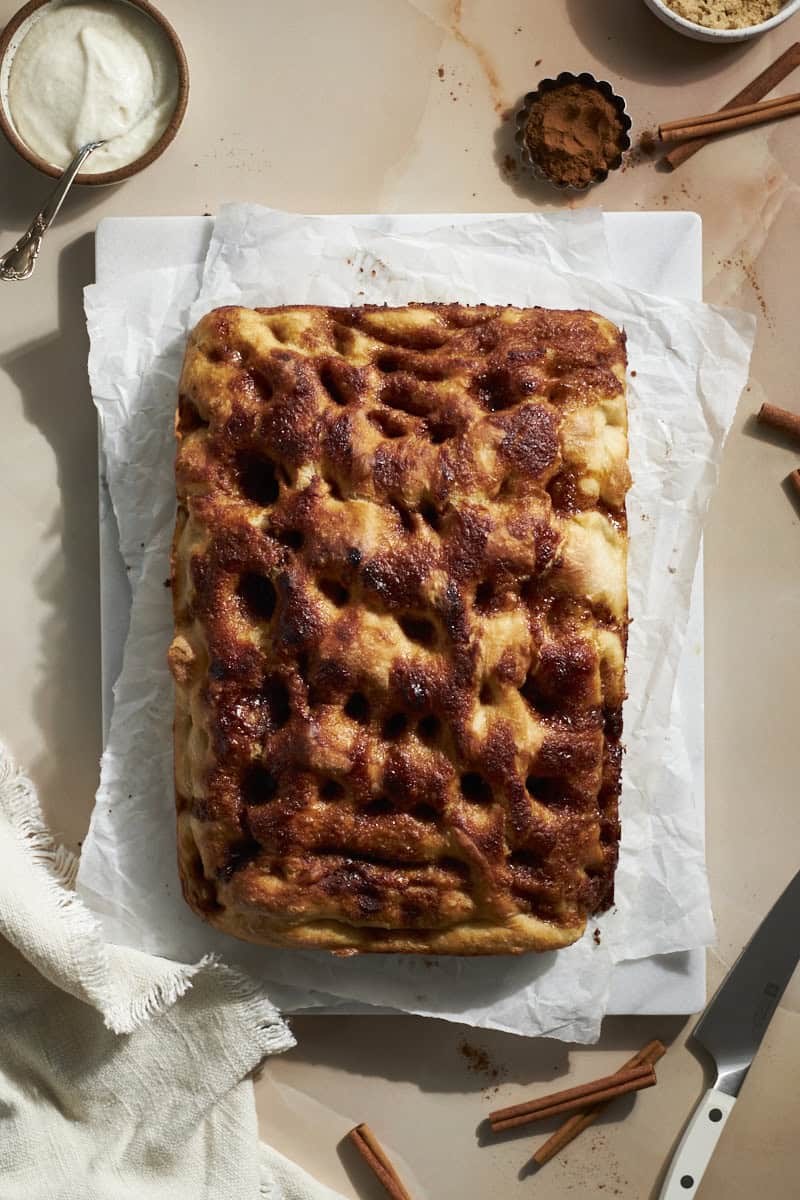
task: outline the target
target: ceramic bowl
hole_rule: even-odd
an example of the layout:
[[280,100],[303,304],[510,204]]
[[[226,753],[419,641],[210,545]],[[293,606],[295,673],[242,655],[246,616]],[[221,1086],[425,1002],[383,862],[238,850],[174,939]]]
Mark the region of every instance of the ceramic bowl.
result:
[[675,31],[696,40],[720,44],[741,42],[760,35],[776,27],[800,11],[800,0],[788,0],[778,14],[768,20],[752,26],[733,29],[713,29],[687,20],[679,15],[661,0],[643,0],[648,8],[665,24]]
[[[110,171],[94,173],[81,172],[76,176],[75,183],[94,186],[119,183],[129,178],[154,162],[167,148],[173,140],[183,119],[188,102],[189,82],[188,66],[182,45],[174,29],[162,14],[147,0],[113,0],[117,3],[125,3],[142,11],[162,29],[175,54],[178,82],[176,103],[170,121],[158,141],[141,156],[129,163]],[[13,147],[27,162],[46,175],[56,178],[62,174],[64,168],[49,163],[29,148],[17,133],[8,105],[8,82],[11,65],[16,51],[32,24],[41,17],[41,10],[47,6],[59,7],[64,0],[29,0],[7,23],[0,38],[0,129]]]

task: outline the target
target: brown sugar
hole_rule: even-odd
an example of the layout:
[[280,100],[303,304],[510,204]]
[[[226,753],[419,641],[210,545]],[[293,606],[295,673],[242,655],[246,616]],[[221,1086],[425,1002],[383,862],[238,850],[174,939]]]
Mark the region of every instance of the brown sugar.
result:
[[619,162],[625,130],[619,110],[599,89],[576,82],[542,92],[532,101],[524,129],[524,142],[532,160],[554,182],[580,188],[590,183]]
[[748,27],[758,24],[778,14],[786,0],[666,0],[668,6],[679,15],[690,21],[707,27],[721,29],[732,29]]

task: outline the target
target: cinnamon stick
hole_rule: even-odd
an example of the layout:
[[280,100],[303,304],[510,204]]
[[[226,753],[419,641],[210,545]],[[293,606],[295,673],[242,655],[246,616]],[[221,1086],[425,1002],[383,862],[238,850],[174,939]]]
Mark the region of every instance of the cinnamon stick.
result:
[[493,1132],[500,1132],[557,1115],[582,1109],[589,1104],[597,1104],[612,1100],[620,1096],[652,1086],[656,1083],[656,1076],[652,1066],[648,1064],[637,1066],[583,1085],[491,1113],[490,1119]]
[[[538,1166],[542,1166],[557,1154],[594,1122],[597,1118],[608,1106],[609,1101],[577,1112],[568,1118],[560,1127],[535,1153],[532,1160]],[[621,1071],[644,1064],[654,1065],[666,1052],[664,1045],[658,1040],[653,1040],[624,1064]]]
[[763,403],[758,414],[758,421],[800,441],[800,415],[768,403]]
[[659,133],[665,132],[683,127],[687,125],[698,125],[712,123],[724,118],[736,117],[783,106],[788,103],[800,100],[800,92],[759,102],[728,108],[721,112],[717,111],[709,113],[662,123],[658,127]]
[[797,494],[798,498],[800,498],[800,468],[791,471],[789,478],[794,489]]
[[708,138],[756,126],[768,122],[800,114],[800,100],[787,98],[777,103],[749,106],[731,110],[730,114],[708,114],[699,118],[690,118],[681,123],[672,123],[670,127],[659,125],[659,137],[662,142],[667,143],[695,138],[701,136]]
[[364,1122],[349,1131],[347,1137],[376,1176],[392,1200],[412,1200],[391,1162],[369,1126]]
[[[720,109],[720,113],[738,106],[754,103],[764,98],[793,71],[800,65],[800,41],[788,47],[775,61],[757,76]],[[665,155],[663,160],[671,169],[675,169],[691,157],[708,143],[709,138],[702,136],[677,146]]]

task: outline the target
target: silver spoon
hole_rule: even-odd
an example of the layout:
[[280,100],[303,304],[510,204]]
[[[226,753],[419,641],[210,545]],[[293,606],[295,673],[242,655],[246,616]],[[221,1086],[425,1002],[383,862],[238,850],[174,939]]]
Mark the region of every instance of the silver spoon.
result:
[[59,179],[56,186],[34,218],[27,230],[10,250],[0,258],[0,280],[20,281],[28,278],[33,272],[40,249],[43,236],[56,217],[67,194],[83,164],[93,151],[103,145],[104,141],[93,141],[82,146]]

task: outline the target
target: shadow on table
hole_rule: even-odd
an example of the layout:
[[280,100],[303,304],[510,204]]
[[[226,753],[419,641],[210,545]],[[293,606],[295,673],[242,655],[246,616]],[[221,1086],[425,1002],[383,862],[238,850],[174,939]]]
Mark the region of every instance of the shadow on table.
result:
[[[574,32],[587,51],[617,77],[657,85],[673,86],[713,76],[747,53],[751,46],[746,42],[722,46],[715,43],[697,42],[673,31],[666,26],[638,0],[566,0],[566,5]],[[567,64],[570,70],[579,70],[581,65]]]
[[[492,1097],[503,1084],[556,1084],[568,1071],[570,1049],[587,1049],[545,1038],[527,1038],[494,1030],[479,1029],[429,1018],[409,1016],[356,1016],[307,1016],[294,1018],[292,1024],[299,1043],[289,1054],[312,1065],[321,1065],[360,1076],[414,1083],[421,1091],[435,1093],[482,1092]],[[682,1031],[688,1018],[680,1016],[657,1017],[607,1017],[597,1049],[618,1054],[622,1062],[656,1037],[668,1047]],[[607,1074],[605,1066],[596,1073]]]
[[[309,1063],[361,1076],[414,1083],[421,1091],[441,1094],[481,1092],[494,1109],[510,1101],[499,1093],[501,1084],[533,1085],[539,1090],[554,1091],[565,1085],[558,1080],[568,1071],[570,1049],[587,1049],[542,1038],[530,1039],[491,1030],[481,1030],[420,1017],[308,1017],[292,1021],[299,1045],[288,1053]],[[619,1057],[619,1065],[654,1038],[660,1038],[669,1049],[690,1018],[672,1017],[611,1017],[606,1019],[598,1048]],[[484,1115],[474,1129],[480,1147],[518,1142],[520,1180],[539,1172],[531,1160],[531,1134],[535,1131],[537,1144],[557,1130],[564,1118],[555,1118],[498,1135],[492,1134]],[[338,1147],[339,1157],[357,1194],[365,1200],[381,1200],[382,1188],[346,1138]],[[623,1122],[641,1097],[630,1095],[615,1101],[591,1127],[596,1137],[605,1128]],[[679,1136],[677,1131],[662,1172],[648,1199],[657,1200],[664,1175]],[[599,1076],[613,1070],[616,1064],[606,1061],[593,1073]],[[593,1074],[589,1066],[582,1074]]]
[[[69,811],[71,820],[88,818],[97,782],[97,763],[100,754],[97,427],[86,370],[88,344],[82,302],[82,289],[94,276],[93,236],[86,234],[62,250],[58,266],[58,329],[47,337],[28,344],[5,356],[0,364],[20,390],[25,415],[47,440],[55,455],[61,504],[54,523],[38,532],[43,544],[52,548],[39,569],[34,585],[49,614],[42,630],[34,698],[34,714],[41,730],[46,751],[36,763],[28,764],[39,785],[42,802],[58,830],[58,814]],[[25,282],[2,285],[19,289],[20,303],[34,294]]]
[[790,435],[774,427],[759,421],[757,415],[754,411],[746,419],[742,427],[742,433],[747,436],[774,446],[786,449],[796,448],[797,444],[796,440]]
[[572,189],[560,189],[539,179],[519,164],[519,151],[515,141],[516,125],[514,116],[521,107],[524,97],[520,96],[510,111],[510,115],[499,124],[495,132],[493,157],[502,180],[509,186],[516,196],[530,201],[533,209],[560,209],[573,207],[583,194]]
[[[0,253],[4,253],[28,225],[56,184],[55,180],[36,170],[18,155],[4,137],[0,136],[0,177],[3,181],[3,186],[0,190],[0,235],[4,237]],[[78,216],[89,210],[103,198],[107,198],[112,187],[74,186],[66,200],[63,211],[71,216]]]
[[782,489],[787,496],[795,511],[798,517],[800,517],[800,494],[792,480],[791,475],[787,475],[781,482]]
[[[479,1146],[501,1146],[507,1143],[517,1142],[521,1164],[517,1177],[521,1181],[539,1174],[542,1169],[547,1169],[547,1163],[540,1167],[533,1159],[533,1152],[543,1145],[550,1137],[560,1129],[568,1116],[560,1115],[498,1134],[492,1133],[488,1118],[479,1125]],[[628,1095],[617,1099],[584,1131],[587,1137],[601,1135],[605,1128],[622,1123],[630,1116],[638,1099],[637,1095]],[[558,1153],[570,1153],[567,1149]]]
[[[759,421],[755,413],[751,413],[747,418],[742,428],[742,432],[747,436],[782,449],[794,449],[797,445],[796,440],[790,435]],[[792,480],[790,472],[781,482],[781,487],[799,518],[800,516],[800,496],[795,485]],[[800,452],[797,459],[800,463]]]

